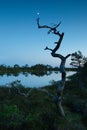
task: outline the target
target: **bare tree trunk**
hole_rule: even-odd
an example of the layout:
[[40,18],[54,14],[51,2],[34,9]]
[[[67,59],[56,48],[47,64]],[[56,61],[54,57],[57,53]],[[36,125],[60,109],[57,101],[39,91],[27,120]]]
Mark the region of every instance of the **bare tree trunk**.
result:
[[51,32],[56,35],[58,35],[59,38],[57,42],[56,43],[55,41],[56,45],[54,49],[51,49],[47,47],[46,46],[45,50],[50,50],[51,51],[51,55],[54,57],[59,58],[61,60],[60,67],[61,77],[61,81],[59,85],[58,84],[57,93],[57,103],[56,103],[58,111],[62,116],[66,116],[65,115],[62,105],[62,97],[65,84],[66,80],[66,75],[65,66],[66,60],[70,55],[69,53],[68,55],[64,57],[63,55],[59,54],[56,53],[56,52],[59,48],[63,38],[64,34],[63,32],[61,35],[59,31],[57,31],[57,27],[60,27],[58,26],[62,23],[61,22],[58,24],[54,26],[56,27],[52,27],[45,25],[41,26],[39,23],[39,19],[38,17],[37,22],[38,28],[46,28],[51,29],[47,32],[50,33],[51,33]]

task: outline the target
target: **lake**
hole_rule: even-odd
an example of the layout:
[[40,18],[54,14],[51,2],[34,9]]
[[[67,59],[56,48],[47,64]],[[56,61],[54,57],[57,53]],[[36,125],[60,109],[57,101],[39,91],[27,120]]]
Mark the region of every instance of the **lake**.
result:
[[[0,86],[2,86],[10,83],[17,80],[20,80],[22,85],[24,85],[26,87],[32,87],[30,88],[37,87],[42,87],[48,85],[50,85],[52,83],[50,82],[54,80],[55,81],[61,80],[61,73],[59,72],[52,72],[52,73],[47,75],[41,76],[32,75],[28,73],[25,74],[21,73],[17,76],[12,75],[8,76],[6,75],[0,76]],[[67,74],[67,76],[71,75],[75,73],[75,71],[68,71]]]

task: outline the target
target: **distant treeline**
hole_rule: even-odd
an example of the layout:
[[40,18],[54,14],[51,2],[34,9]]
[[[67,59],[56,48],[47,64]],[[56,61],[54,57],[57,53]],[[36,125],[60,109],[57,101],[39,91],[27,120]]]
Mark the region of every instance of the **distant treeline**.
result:
[[[2,64],[1,66],[0,64],[0,75],[5,75],[3,74],[9,75],[14,74],[12,75],[18,76],[19,72],[20,73],[28,74],[26,73],[34,74],[40,76],[44,76],[42,75],[48,74],[46,75],[51,74],[48,72],[55,71],[59,71],[59,68],[57,67],[52,67],[51,65],[37,64],[30,67],[28,64],[23,65],[25,66],[20,66],[17,64],[16,64],[13,66],[7,66]],[[76,68],[66,68],[67,71],[76,71]]]

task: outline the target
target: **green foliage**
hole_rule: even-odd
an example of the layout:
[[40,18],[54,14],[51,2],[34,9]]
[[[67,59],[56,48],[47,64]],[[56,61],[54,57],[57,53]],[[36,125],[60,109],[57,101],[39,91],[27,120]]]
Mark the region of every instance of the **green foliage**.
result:
[[4,128],[3,127],[7,129],[11,128],[15,128],[20,127],[21,123],[22,125],[23,120],[23,116],[19,111],[18,107],[15,105],[9,105],[3,104],[1,108],[0,109],[1,109],[0,116],[0,128]]
[[[82,130],[86,130],[86,126],[87,104],[87,90],[86,88],[78,90],[78,88],[76,88],[74,83],[69,87],[73,87],[71,88],[67,87],[72,84],[70,80],[66,85],[64,95],[63,104],[65,111],[66,115],[66,119],[62,117],[58,114],[57,109],[54,103],[53,102],[51,97],[50,97],[45,93],[34,89],[28,98],[26,98],[16,93],[12,94],[8,94],[8,88],[0,88],[0,90],[1,94],[4,90],[3,101],[0,96],[0,130],[6,129],[7,130],[11,129],[18,130],[29,130],[27,129],[34,130],[57,130],[55,129],[62,130],[80,130],[80,127]],[[49,86],[44,88],[50,92],[51,93],[55,93],[56,91],[56,86]],[[29,91],[29,88],[23,88],[22,90],[26,92],[27,91]],[[73,125],[74,123],[74,127]]]

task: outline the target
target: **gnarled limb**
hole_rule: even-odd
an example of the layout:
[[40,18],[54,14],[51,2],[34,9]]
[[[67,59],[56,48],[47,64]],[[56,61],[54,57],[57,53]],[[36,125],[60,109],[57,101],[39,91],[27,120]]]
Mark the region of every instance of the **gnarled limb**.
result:
[[58,33],[60,32],[56,30],[57,26],[58,28],[61,23],[62,22],[60,22],[56,25],[53,27],[52,27],[45,25],[41,26],[39,22],[40,18],[37,18],[37,22],[38,28],[48,28],[49,29],[48,34],[50,34],[52,32],[55,34],[60,36],[62,34]]

